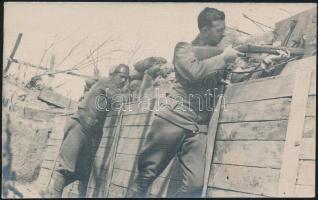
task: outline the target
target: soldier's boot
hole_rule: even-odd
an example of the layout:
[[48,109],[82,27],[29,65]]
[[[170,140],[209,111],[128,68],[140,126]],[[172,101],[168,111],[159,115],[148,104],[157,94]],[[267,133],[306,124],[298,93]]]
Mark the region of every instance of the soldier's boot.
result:
[[61,198],[62,196],[63,190],[66,185],[66,179],[65,174],[63,174],[57,171],[53,172],[53,175],[51,180],[51,184],[49,186],[48,190],[45,192],[44,197],[47,198]]

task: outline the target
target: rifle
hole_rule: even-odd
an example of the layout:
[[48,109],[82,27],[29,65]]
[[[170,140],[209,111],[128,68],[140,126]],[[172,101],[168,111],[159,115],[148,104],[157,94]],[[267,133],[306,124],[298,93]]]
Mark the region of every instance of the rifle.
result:
[[[248,44],[244,44],[246,45],[240,45],[233,48],[243,53],[261,53],[274,54],[278,54],[276,50],[287,50],[289,51],[291,56],[303,56],[304,54],[304,49],[300,48],[291,48],[279,46],[280,47],[275,47],[268,45],[261,45],[263,46]],[[223,49],[222,49],[218,47],[200,47],[196,46],[192,48],[194,48],[194,52],[197,58],[200,60],[206,59],[212,57],[219,55],[223,52]]]

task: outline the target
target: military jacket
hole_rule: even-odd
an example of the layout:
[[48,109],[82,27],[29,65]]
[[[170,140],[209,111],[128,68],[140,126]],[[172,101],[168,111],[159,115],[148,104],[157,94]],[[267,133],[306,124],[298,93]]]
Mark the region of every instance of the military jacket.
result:
[[220,55],[203,60],[198,60],[193,49],[193,45],[185,42],[180,42],[175,47],[173,63],[175,69],[176,79],[174,84],[167,96],[169,102],[164,104],[156,114],[161,117],[162,117],[179,126],[194,131],[198,131],[198,127],[201,125],[207,125],[214,107],[216,103],[218,91],[220,87],[220,81],[223,76],[226,64],[222,56]]
[[115,99],[114,96],[120,93],[119,87],[108,78],[102,78],[91,87],[89,91],[85,94],[84,98],[80,103],[77,111],[73,117],[78,119],[83,127],[87,129],[98,128],[103,126],[107,113],[107,112],[111,110]]

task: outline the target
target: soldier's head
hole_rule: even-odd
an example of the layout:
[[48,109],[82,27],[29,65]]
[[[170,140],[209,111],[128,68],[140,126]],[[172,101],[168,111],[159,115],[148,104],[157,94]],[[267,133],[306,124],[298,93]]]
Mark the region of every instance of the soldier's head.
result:
[[210,45],[213,46],[218,44],[221,40],[223,36],[225,28],[225,16],[224,12],[221,11],[214,8],[207,7],[201,11],[198,17],[198,27],[200,31],[200,35],[203,41],[206,45]]
[[118,84],[120,88],[123,88],[128,81],[129,77],[129,67],[127,65],[123,64],[120,64],[114,67],[114,71],[110,72],[110,76],[113,81],[117,84]]

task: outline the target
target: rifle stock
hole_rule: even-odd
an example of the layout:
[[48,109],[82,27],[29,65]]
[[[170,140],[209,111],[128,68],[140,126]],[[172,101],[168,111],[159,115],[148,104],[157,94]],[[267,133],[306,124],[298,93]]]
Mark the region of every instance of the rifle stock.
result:
[[[244,44],[246,45],[240,45],[233,48],[243,53],[260,53],[277,54],[277,50],[287,50],[289,51],[291,56],[300,56],[304,55],[304,49],[298,48],[277,47],[275,47],[268,45],[263,45],[261,46],[249,44]],[[206,59],[212,57],[219,55],[223,52],[223,49],[222,49],[218,47],[202,47],[197,46],[193,47],[196,57],[200,60]]]

